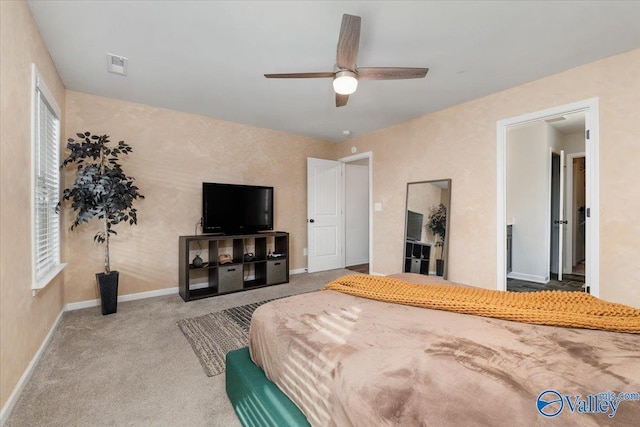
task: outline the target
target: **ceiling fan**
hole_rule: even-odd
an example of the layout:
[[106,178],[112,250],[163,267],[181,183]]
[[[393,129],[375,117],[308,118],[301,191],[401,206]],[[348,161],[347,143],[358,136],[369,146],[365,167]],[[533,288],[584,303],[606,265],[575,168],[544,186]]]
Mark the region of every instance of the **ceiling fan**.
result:
[[422,78],[426,76],[429,68],[391,67],[357,67],[356,64],[359,46],[361,20],[359,16],[344,14],[342,20],[337,49],[336,71],[330,72],[287,73],[275,74],[263,74],[267,78],[333,78],[333,87],[336,94],[336,107],[346,106],[350,94],[356,91],[358,80],[389,80]]

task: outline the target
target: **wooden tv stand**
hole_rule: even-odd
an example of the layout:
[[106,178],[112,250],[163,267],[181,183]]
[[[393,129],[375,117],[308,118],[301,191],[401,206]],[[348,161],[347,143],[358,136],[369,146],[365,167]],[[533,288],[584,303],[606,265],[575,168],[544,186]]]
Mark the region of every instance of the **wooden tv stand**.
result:
[[[241,235],[217,235],[211,234],[179,236],[179,293],[185,302],[198,299],[289,282],[289,233],[276,231]],[[232,258],[232,263],[218,264],[219,254],[229,254]],[[204,264],[198,267],[192,264],[193,260],[199,251]],[[247,252],[254,253],[254,258],[244,258]]]

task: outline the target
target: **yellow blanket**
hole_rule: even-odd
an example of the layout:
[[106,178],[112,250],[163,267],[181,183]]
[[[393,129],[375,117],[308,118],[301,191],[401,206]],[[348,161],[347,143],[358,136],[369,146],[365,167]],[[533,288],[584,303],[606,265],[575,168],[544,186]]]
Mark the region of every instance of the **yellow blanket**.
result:
[[607,302],[582,292],[550,291],[523,293],[453,286],[440,284],[428,285],[413,284],[394,278],[364,275],[350,275],[339,278],[325,286],[323,290],[333,290],[361,297],[388,302],[495,318],[534,324],[602,330],[640,334],[640,310],[621,304]]

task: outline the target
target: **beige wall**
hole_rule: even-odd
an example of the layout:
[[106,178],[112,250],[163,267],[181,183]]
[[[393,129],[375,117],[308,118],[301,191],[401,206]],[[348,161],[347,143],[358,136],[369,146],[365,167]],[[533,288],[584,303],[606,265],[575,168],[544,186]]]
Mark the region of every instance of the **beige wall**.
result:
[[62,274],[34,297],[31,291],[31,180],[31,64],[34,62],[60,107],[64,108],[65,90],[25,2],[0,1],[0,96],[1,100],[0,121],[0,355],[0,408],[4,407],[20,378],[53,325],[63,306]]
[[[111,268],[120,271],[120,295],[178,286],[178,236],[192,234],[201,215],[201,182],[218,182],[275,186],[275,229],[290,232],[291,269],[301,269],[307,267],[303,251],[306,246],[306,157],[335,158],[335,144],[295,135],[242,125],[210,118],[67,90],[66,106],[67,112],[66,128],[71,136],[80,131],[111,135],[113,141],[124,140],[133,147],[133,153],[122,162],[126,174],[135,177],[145,199],[138,203],[138,226],[121,225],[116,229],[119,235],[111,240]],[[65,272],[65,301],[72,302],[99,298],[94,273],[102,271],[103,247],[93,243],[93,236],[100,226],[96,221],[70,232],[65,225],[66,260],[69,264]],[[67,173],[67,181],[73,175]]]
[[374,201],[383,203],[383,211],[374,212],[373,262],[372,271],[386,274],[400,272],[400,257],[387,254],[401,254],[404,222],[404,189],[407,182],[447,178],[452,178],[452,197],[449,256],[449,279],[487,288],[496,288],[496,121],[599,96],[600,118],[600,274],[601,298],[640,307],[640,221],[636,220],[640,207],[640,169],[636,166],[640,155],[640,146],[637,141],[640,134],[640,50],[633,50],[539,80],[421,117],[411,121],[356,138],[340,146],[338,157],[349,155],[351,146],[356,146],[359,152],[373,151],[373,177]]

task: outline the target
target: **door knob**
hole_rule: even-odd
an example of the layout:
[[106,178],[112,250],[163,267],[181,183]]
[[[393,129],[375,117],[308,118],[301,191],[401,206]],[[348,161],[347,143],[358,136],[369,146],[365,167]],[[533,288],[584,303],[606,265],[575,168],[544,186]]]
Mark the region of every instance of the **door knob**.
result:
[[310,219],[309,221],[310,223],[314,223],[315,222],[314,219]]

